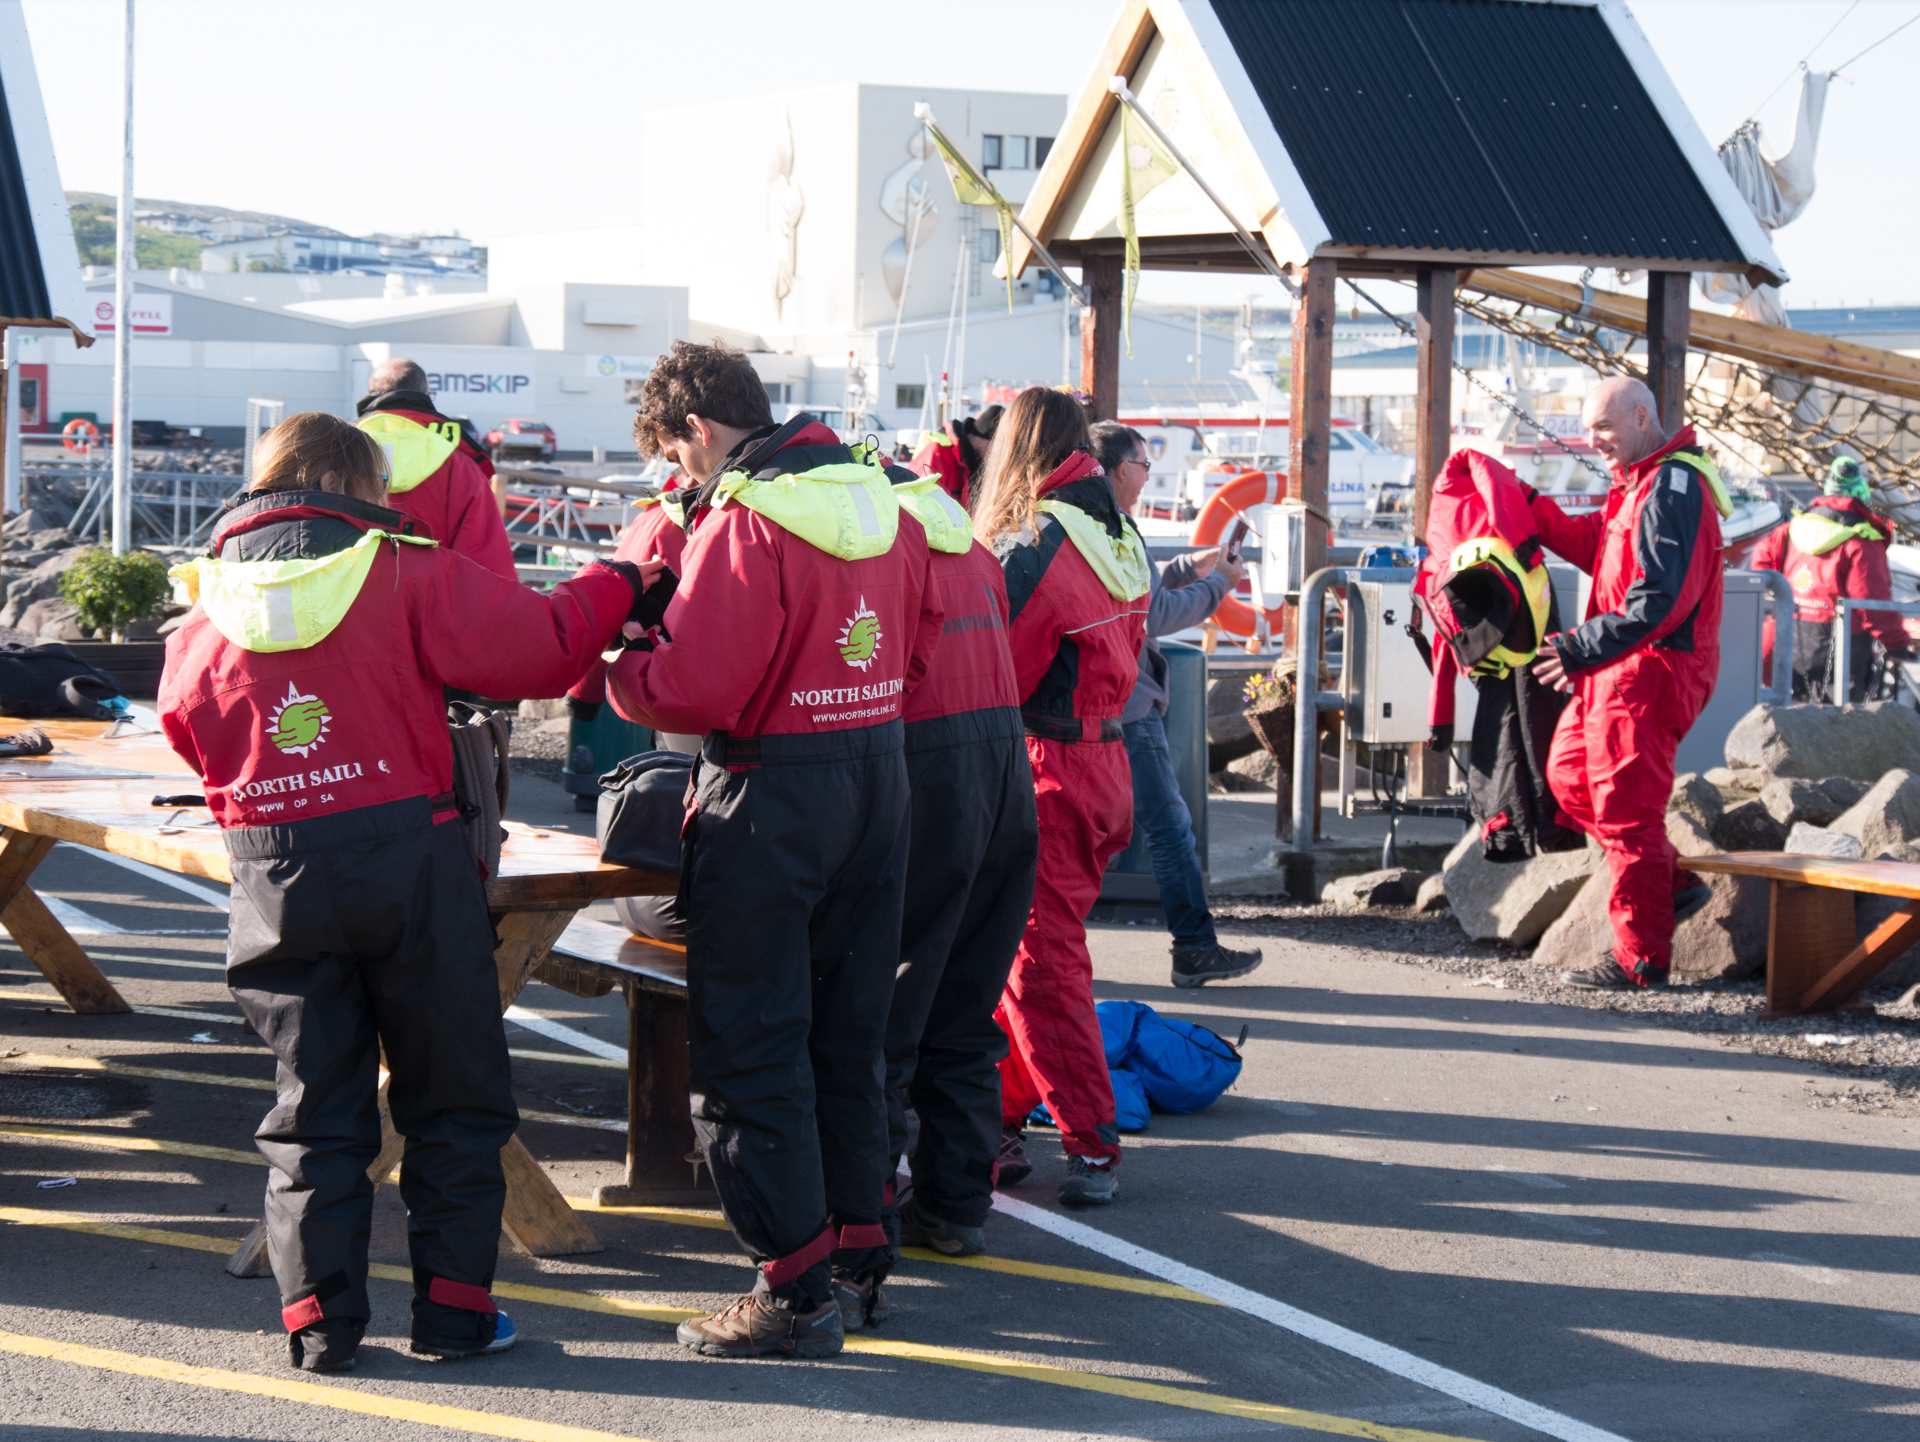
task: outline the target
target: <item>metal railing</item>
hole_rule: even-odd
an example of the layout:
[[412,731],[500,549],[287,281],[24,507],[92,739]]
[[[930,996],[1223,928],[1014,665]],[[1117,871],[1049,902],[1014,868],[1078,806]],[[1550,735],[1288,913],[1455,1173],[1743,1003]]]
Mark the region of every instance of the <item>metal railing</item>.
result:
[[535,546],[543,564],[549,551],[609,554],[615,550],[620,532],[633,517],[632,502],[652,493],[651,488],[631,481],[582,480],[555,473],[503,466],[496,468],[508,538],[514,546]]
[[[1835,613],[1832,623],[1832,668],[1828,695],[1832,704],[1847,704],[1851,696],[1850,673],[1851,611],[1889,611],[1905,616],[1920,616],[1920,601],[1902,602],[1838,598],[1835,603]],[[1775,657],[1782,655],[1782,648],[1776,640]],[[1793,654],[1790,647],[1784,653],[1790,660]]]
[[[131,477],[133,543],[193,548],[204,540],[223,511],[225,503],[245,485],[241,476],[180,472],[133,471]],[[112,472],[108,466],[39,463],[23,467],[23,507],[34,506],[36,481],[43,488],[58,479],[84,484],[84,489],[66,529],[77,538],[93,535],[106,545],[112,507]]]

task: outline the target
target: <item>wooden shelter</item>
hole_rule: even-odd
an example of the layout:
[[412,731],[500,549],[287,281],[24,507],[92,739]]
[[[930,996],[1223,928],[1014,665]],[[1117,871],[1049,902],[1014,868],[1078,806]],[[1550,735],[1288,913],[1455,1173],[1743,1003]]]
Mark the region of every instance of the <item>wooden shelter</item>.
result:
[[69,214],[59,177],[31,46],[18,0],[0,0],[0,327],[67,328],[81,347],[92,345],[92,307],[82,286]]
[[[1266,247],[1295,287],[1288,494],[1325,519],[1333,324],[1339,279],[1411,279],[1417,285],[1416,535],[1423,535],[1430,484],[1450,449],[1454,296],[1463,270],[1546,265],[1647,270],[1649,377],[1669,429],[1682,420],[1691,272],[1734,272],[1778,284],[1786,271],[1622,0],[1126,0],[1021,213],[1025,225],[1061,264],[1079,264],[1091,303],[1082,313],[1083,382],[1101,419],[1117,413],[1123,268],[1121,108],[1110,81],[1119,76],[1191,167],[1143,195],[1134,212],[1143,269],[1260,273],[1264,267],[1234,233]],[[1308,525],[1307,574],[1325,565],[1326,528]],[[1034,259],[1031,245],[1017,233],[1005,262],[1018,274]]]

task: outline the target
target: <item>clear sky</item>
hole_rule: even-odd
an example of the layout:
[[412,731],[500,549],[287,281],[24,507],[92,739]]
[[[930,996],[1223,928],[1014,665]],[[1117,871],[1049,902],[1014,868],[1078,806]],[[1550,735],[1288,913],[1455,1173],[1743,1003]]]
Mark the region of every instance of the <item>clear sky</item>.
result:
[[[517,0],[139,0],[136,124],[139,195],[271,211],[358,233],[458,230],[475,238],[636,220],[637,134],[651,111],[843,80],[1077,93],[1118,7],[1114,0]],[[1920,222],[1920,23],[1848,69],[1831,91],[1821,143],[1818,195],[1775,245],[1796,279],[1785,295],[1790,306],[1920,302],[1910,260]],[[1815,69],[1839,64],[1920,12],[1919,0],[1640,0],[1631,6],[1710,140],[1720,141],[1755,110],[1779,150],[1789,145],[1798,87],[1789,83],[1761,103],[1810,51]],[[69,189],[117,190],[120,146],[119,0],[24,0],[64,182]],[[1147,275],[1142,299],[1226,299],[1248,283]],[[1631,187],[1602,157],[1564,156],[1567,186]],[[687,223],[728,224],[701,204],[713,180],[687,176]],[[1536,82],[1544,87],[1579,57],[1542,56]]]

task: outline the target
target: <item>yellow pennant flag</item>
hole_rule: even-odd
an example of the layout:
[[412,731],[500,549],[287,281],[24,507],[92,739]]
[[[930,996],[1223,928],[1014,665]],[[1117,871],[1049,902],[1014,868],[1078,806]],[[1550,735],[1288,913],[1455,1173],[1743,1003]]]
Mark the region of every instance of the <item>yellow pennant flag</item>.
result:
[[1159,143],[1146,125],[1139,123],[1131,107],[1122,108],[1122,219],[1125,242],[1125,285],[1123,322],[1128,358],[1132,357],[1130,338],[1130,319],[1139,277],[1140,257],[1135,215],[1136,202],[1178,172],[1178,165]]
[[1013,308],[1013,279],[1010,263],[1011,238],[1013,227],[1012,207],[995,189],[950,143],[938,127],[928,126],[941,156],[957,199],[963,205],[991,205],[995,207],[1000,234],[1000,253],[1007,263],[1007,290],[1009,313]]

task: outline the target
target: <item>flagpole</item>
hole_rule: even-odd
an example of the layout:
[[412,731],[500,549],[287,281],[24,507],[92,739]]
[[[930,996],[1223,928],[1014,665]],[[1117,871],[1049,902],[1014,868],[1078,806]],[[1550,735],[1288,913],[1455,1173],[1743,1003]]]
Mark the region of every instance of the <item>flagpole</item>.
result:
[[130,484],[133,443],[131,408],[131,356],[133,285],[136,256],[134,228],[133,140],[135,0],[124,0],[123,152],[116,244],[114,396],[112,443],[112,550],[115,555],[126,553],[131,544]]
[[[975,170],[934,119],[931,107],[924,101],[915,104],[915,116],[944,143],[944,150],[958,160],[970,180],[993,195],[998,203],[1006,208],[1010,223],[1018,229],[1041,260],[1059,278],[1083,309],[1091,309],[1091,296],[1083,287],[1068,278],[1065,271],[994,187]],[[1005,262],[1010,265],[1010,256]]]
[[1162,129],[1139,103],[1122,76],[1115,75],[1109,79],[1109,89],[1148,129],[1230,224],[1243,248],[1295,298],[1299,296],[1298,289],[1268,248],[1259,244],[1213,189],[1206,182]]

